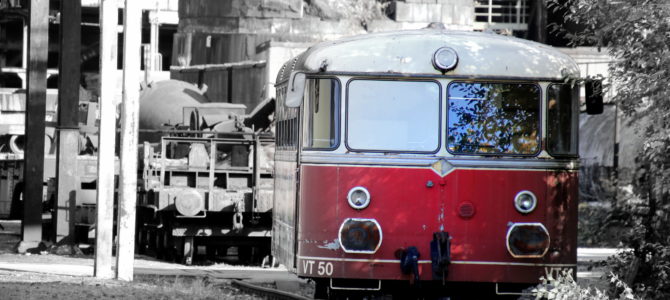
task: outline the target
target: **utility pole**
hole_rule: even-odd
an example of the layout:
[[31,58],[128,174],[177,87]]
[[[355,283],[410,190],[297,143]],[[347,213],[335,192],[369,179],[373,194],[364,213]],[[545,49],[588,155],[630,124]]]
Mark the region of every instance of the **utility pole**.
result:
[[72,243],[74,232],[74,216],[76,207],[77,175],[77,158],[79,151],[78,109],[79,101],[81,45],[81,1],[61,1],[60,49],[59,66],[58,121],[59,126],[58,136],[57,169],[57,200],[55,204],[53,223],[55,227],[53,239],[57,242],[63,242]]
[[96,236],[94,274],[96,278],[109,279],[113,277],[112,266],[113,224],[114,192],[114,177],[116,125],[116,93],[118,21],[118,9],[116,0],[100,0],[100,24],[101,28],[100,55],[100,119],[98,157],[98,169],[96,215]]
[[530,2],[530,6],[531,10],[530,19],[528,23],[528,29],[526,34],[526,38],[541,43],[547,43],[547,18],[548,20],[547,6],[544,0],[536,0]]
[[123,100],[121,120],[121,155],[119,197],[117,227],[118,238],[116,278],[121,280],[133,281],[134,243],[136,218],[137,176],[139,104],[141,34],[142,18],[140,3],[136,0],[125,0],[124,19],[123,70]]
[[37,247],[42,239],[42,214],[45,132],[46,97],[46,80],[48,45],[48,26],[49,0],[29,0],[29,27],[27,77],[28,77],[25,122],[24,179],[24,192],[22,228],[22,239],[17,248],[19,253],[24,253],[29,249]]

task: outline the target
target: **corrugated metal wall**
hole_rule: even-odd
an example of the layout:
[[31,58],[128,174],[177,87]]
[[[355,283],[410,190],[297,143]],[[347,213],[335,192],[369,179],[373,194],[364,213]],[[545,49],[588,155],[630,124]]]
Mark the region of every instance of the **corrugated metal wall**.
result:
[[207,86],[207,91],[205,94],[210,102],[222,102],[242,104],[247,106],[247,114],[262,101],[267,97],[267,93],[264,89],[267,83],[267,65],[265,61],[257,62],[245,62],[229,64],[213,65],[205,65],[189,67],[173,67],[171,70],[171,78],[197,84],[200,88],[203,84]]

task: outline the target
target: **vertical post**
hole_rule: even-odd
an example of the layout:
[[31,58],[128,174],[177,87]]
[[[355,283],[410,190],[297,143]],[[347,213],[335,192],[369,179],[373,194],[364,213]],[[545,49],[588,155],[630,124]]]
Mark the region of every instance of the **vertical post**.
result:
[[537,15],[537,37],[536,41],[540,43],[546,43],[547,39],[547,6],[546,1],[537,1],[538,8]]
[[57,242],[73,243],[74,231],[74,216],[76,207],[77,175],[77,155],[79,151],[78,108],[79,101],[80,63],[79,65],[81,46],[81,1],[61,1],[60,49],[59,66],[59,100],[58,104],[59,142],[57,153],[57,199],[54,211],[55,236],[52,238]]
[[488,24],[492,24],[493,8],[493,0],[489,0],[488,3]]
[[137,0],[125,0],[124,19],[123,70],[123,107],[121,119],[121,159],[119,197],[117,227],[118,238],[116,278],[121,280],[133,281],[134,244],[136,216],[137,175],[139,104],[140,65],[141,43],[141,9]]
[[546,43],[547,35],[546,36],[547,28],[547,7],[545,1],[532,1],[531,4],[530,17],[528,21],[528,29],[526,34],[526,38],[540,43]]
[[24,214],[22,224],[22,241],[18,248],[19,252],[24,252],[37,246],[42,239],[42,213],[45,129],[46,97],[46,77],[48,46],[48,22],[49,0],[29,0],[29,37],[27,78],[28,76],[25,124],[24,177]]
[[98,157],[98,170],[96,216],[96,236],[94,274],[98,278],[112,278],[112,247],[114,188],[114,176],[116,124],[116,109],[115,105],[117,65],[117,43],[118,9],[116,0],[101,0],[100,7],[101,40],[100,61],[100,119]]
[[618,200],[618,194],[619,172],[619,163],[620,141],[619,129],[620,127],[618,113],[618,103],[614,102],[615,109],[614,114],[614,134],[613,157],[613,173],[614,197],[614,201]]
[[[233,98],[234,100],[233,93],[233,87],[234,83],[233,76],[233,68],[231,65],[227,70],[227,102],[229,103],[233,103]],[[200,72],[202,72],[203,76],[203,86],[204,84],[204,76],[205,70],[201,70]]]
[[515,7],[516,11],[516,24],[520,24],[521,22],[521,10],[522,0],[517,0]]
[[150,19],[150,53],[149,57],[150,61],[150,71],[159,71],[160,67],[157,60],[159,51],[159,26],[158,13],[158,9],[156,9],[153,14],[149,13]]
[[[22,68],[27,74],[28,61],[28,40],[29,42],[28,36],[29,32],[28,31],[28,25],[25,20],[23,25],[22,46]],[[20,79],[22,79],[22,88],[26,89],[27,85],[26,74],[24,74],[24,77]]]

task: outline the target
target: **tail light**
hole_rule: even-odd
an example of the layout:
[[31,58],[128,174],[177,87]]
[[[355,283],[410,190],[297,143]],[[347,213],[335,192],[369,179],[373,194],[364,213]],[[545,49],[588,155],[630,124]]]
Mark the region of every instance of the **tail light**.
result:
[[345,252],[350,253],[361,253],[370,254],[375,253],[381,244],[382,238],[382,233],[381,228],[377,221],[373,219],[367,219],[349,218],[343,222],[340,228],[340,243]]
[[515,223],[508,229],[507,236],[507,246],[508,250],[512,256],[521,258],[526,257],[541,257],[545,255],[548,250],[550,242],[550,237],[546,228],[540,223]]

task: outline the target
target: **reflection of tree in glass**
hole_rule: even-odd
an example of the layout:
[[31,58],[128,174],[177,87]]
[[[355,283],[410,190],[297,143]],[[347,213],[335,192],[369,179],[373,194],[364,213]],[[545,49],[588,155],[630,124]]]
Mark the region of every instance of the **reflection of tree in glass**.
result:
[[528,84],[468,83],[454,83],[449,86],[449,108],[448,141],[450,150],[457,153],[506,154],[532,154],[538,150],[539,142],[538,132],[539,120],[539,90],[536,85]]

